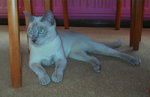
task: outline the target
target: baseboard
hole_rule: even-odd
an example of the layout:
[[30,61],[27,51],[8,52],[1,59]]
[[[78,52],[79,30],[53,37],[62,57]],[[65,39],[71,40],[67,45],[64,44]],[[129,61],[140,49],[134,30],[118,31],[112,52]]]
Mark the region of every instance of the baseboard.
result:
[[[85,19],[84,20],[82,19],[83,20],[77,19],[70,19],[69,22],[70,26],[81,27],[114,27],[115,25],[115,20],[99,20],[91,19],[93,20]],[[121,28],[126,28],[130,27],[130,20],[121,20]],[[0,25],[8,25],[8,22],[7,18],[0,18]],[[150,20],[144,20],[143,25],[144,28],[150,28]],[[56,19],[57,25],[58,26],[63,26],[63,19]],[[21,18],[20,20],[19,18],[19,24],[21,25],[25,25],[25,19]]]

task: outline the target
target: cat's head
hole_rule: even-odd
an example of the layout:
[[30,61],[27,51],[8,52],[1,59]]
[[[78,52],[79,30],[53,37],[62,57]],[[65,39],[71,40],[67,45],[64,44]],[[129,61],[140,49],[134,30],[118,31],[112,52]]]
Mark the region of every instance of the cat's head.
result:
[[39,17],[33,16],[24,11],[24,13],[27,18],[28,22],[28,26],[27,33],[31,42],[32,42],[32,44],[40,45],[42,44],[47,40],[53,37],[53,35],[54,37],[56,33],[55,31],[56,23],[53,15],[51,11],[49,10],[45,12],[44,15]]

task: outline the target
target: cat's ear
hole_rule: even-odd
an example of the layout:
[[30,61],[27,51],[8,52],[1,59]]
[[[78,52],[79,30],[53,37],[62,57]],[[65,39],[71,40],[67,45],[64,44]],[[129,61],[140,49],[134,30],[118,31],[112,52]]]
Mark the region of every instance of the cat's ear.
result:
[[33,22],[34,18],[34,17],[25,11],[23,11],[24,14],[27,18],[28,24],[32,22]]
[[55,22],[55,21],[53,13],[49,10],[47,10],[44,14],[41,20],[41,22],[47,22],[51,24],[52,26]]

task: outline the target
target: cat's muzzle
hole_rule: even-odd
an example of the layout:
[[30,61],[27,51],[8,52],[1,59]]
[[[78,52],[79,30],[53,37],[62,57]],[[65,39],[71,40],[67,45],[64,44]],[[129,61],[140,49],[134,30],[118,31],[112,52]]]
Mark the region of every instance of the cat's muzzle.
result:
[[36,43],[37,40],[36,39],[32,39],[32,42],[35,43]]

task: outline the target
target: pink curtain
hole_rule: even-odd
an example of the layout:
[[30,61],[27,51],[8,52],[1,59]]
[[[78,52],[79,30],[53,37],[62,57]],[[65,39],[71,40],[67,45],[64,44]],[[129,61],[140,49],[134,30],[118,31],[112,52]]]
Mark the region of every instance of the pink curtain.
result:
[[[68,0],[68,4],[69,18],[72,19],[115,19],[116,11],[116,0]],[[32,0],[33,4],[33,14],[37,16],[39,16],[43,14],[44,10],[44,0]],[[56,18],[63,18],[62,11],[62,0],[53,0],[53,5],[54,13]],[[130,15],[130,0],[123,0],[122,13],[122,19],[129,19]],[[3,18],[7,17],[7,0],[0,0],[0,17]],[[145,19],[150,19],[150,0],[146,0],[145,9]],[[20,17],[24,17],[23,13],[22,12],[24,9],[23,0],[19,0],[19,13]]]

